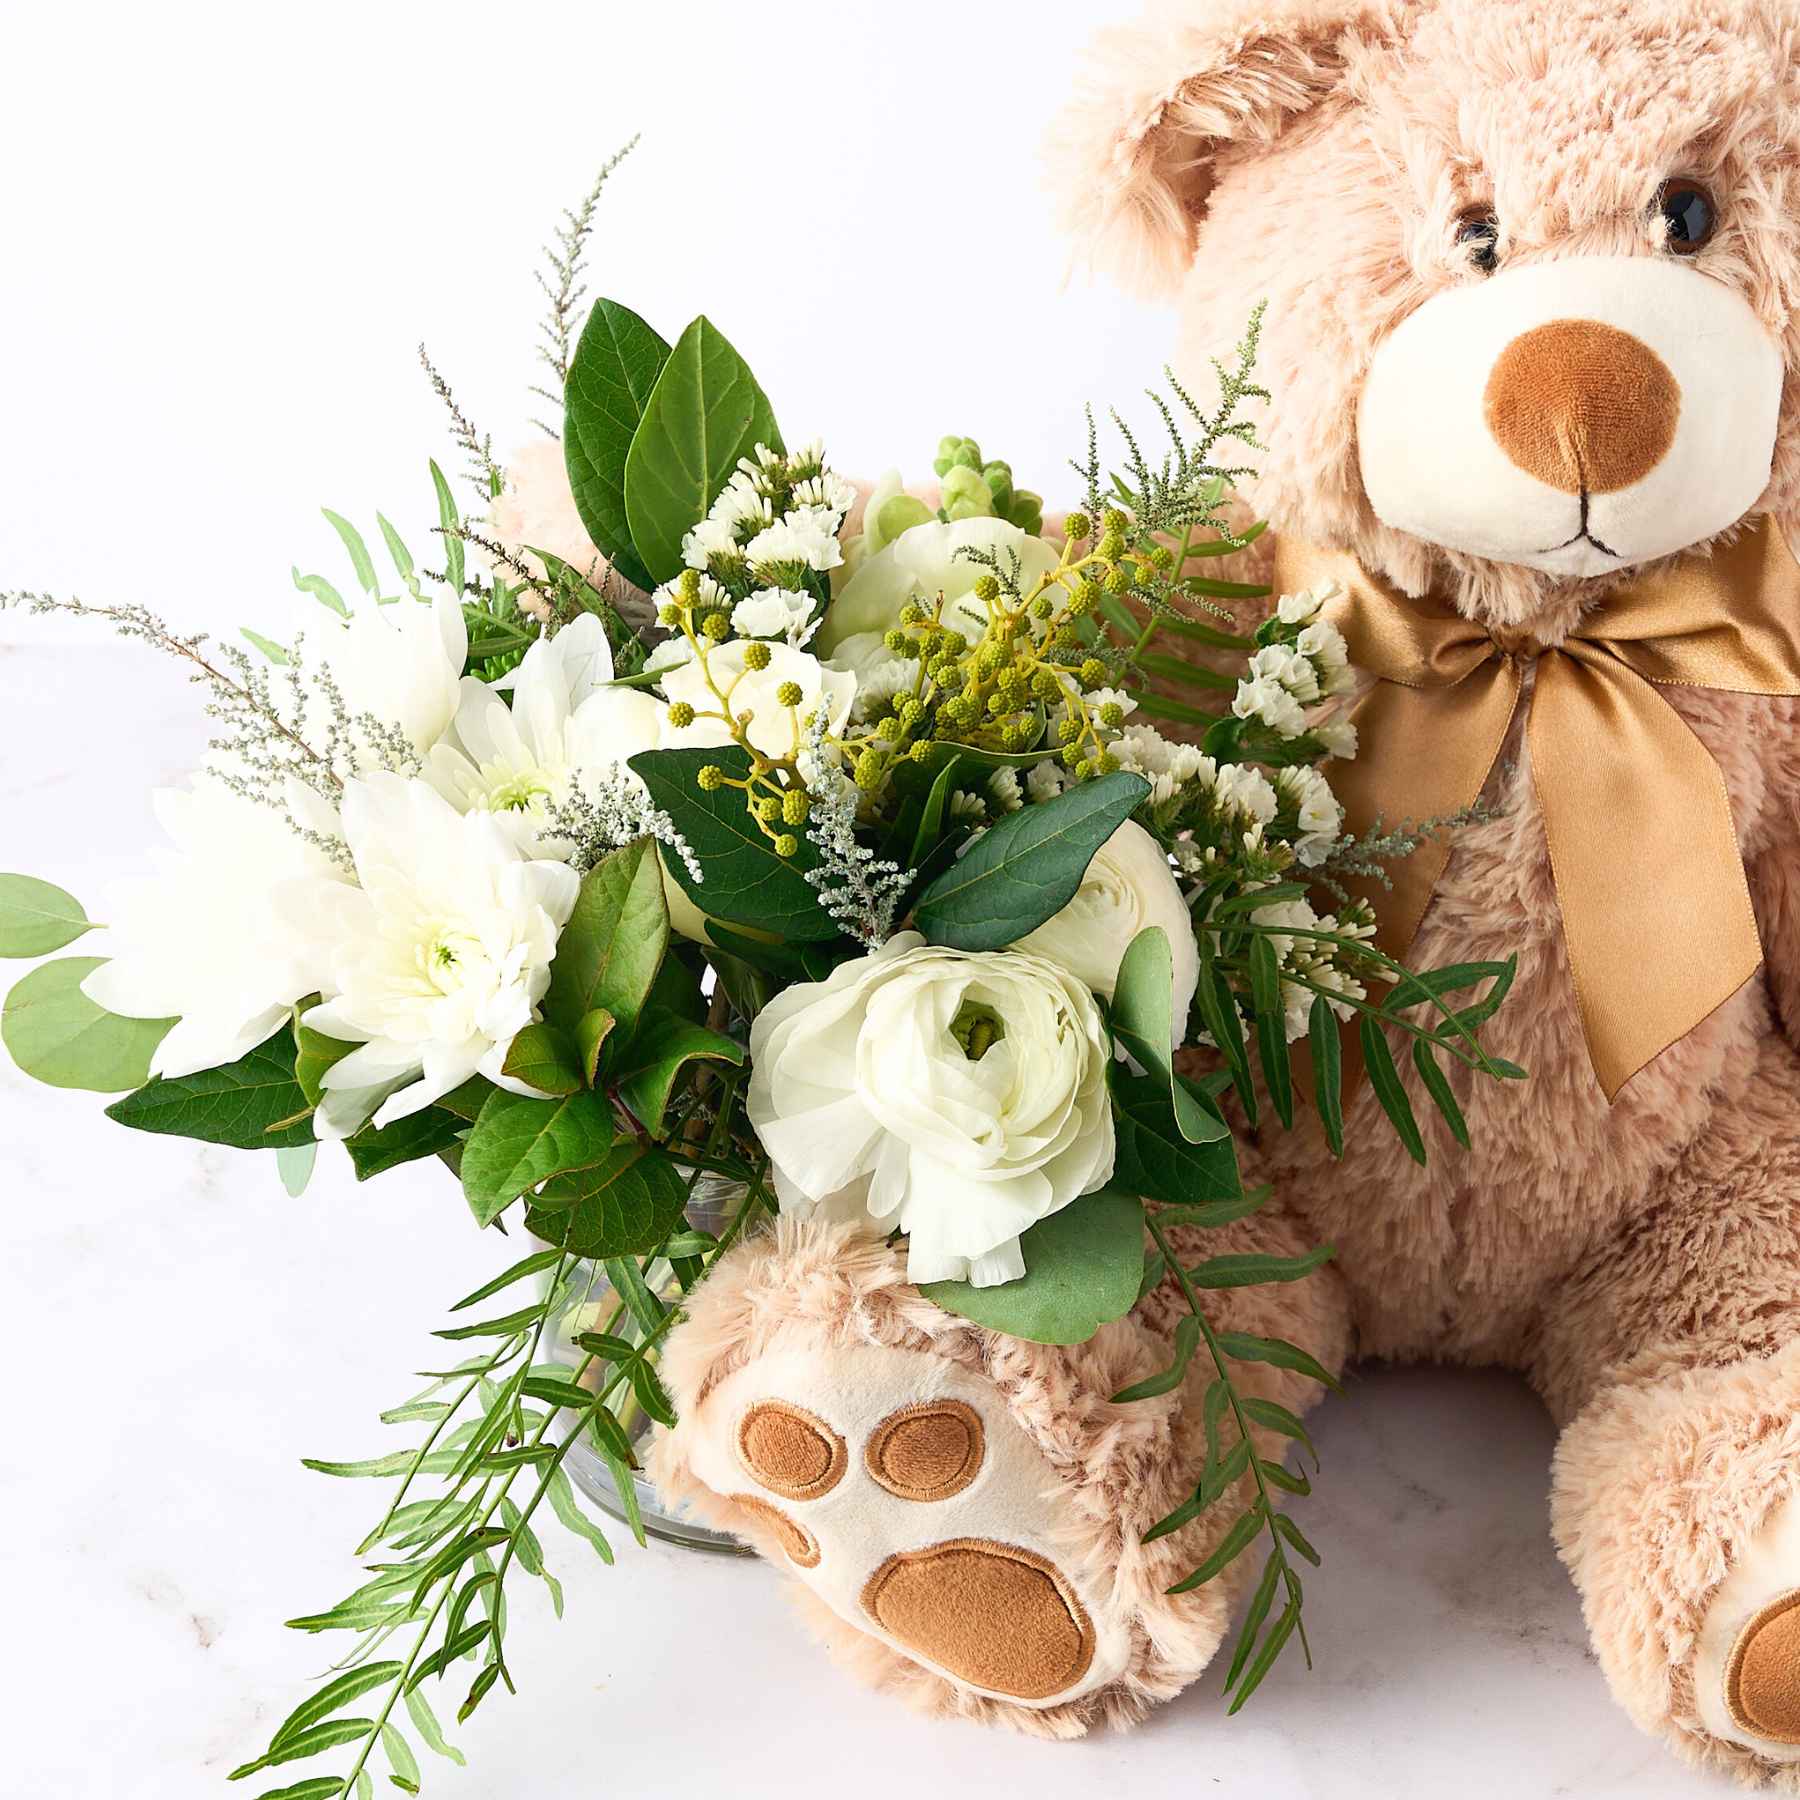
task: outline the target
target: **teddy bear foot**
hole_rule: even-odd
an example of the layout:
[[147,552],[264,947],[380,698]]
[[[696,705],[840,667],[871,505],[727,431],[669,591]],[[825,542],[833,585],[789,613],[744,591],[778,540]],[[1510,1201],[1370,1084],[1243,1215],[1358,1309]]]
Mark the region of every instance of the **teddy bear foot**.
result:
[[937,1356],[905,1349],[869,1345],[769,1354],[727,1376],[712,1392],[686,1448],[692,1474],[776,1540],[793,1571],[840,1619],[972,1694],[1029,1708],[1057,1707],[1116,1680],[1130,1659],[1130,1629],[1101,1586],[1084,1575],[1056,1524],[1061,1478],[1001,1402],[991,1382]]
[[1791,1502],[1781,1506],[1744,1552],[1712,1600],[1701,1629],[1694,1671],[1696,1710],[1703,1724],[1717,1737],[1739,1744],[1771,1762],[1800,1762],[1800,1507]]

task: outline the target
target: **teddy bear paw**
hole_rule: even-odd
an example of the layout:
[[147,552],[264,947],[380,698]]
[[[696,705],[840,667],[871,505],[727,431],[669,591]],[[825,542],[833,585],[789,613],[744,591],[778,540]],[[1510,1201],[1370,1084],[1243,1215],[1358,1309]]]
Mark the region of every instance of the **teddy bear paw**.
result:
[[1068,1487],[982,1377],[929,1354],[872,1346],[768,1355],[726,1377],[705,1399],[688,1444],[693,1474],[749,1517],[749,1535],[776,1541],[796,1574],[847,1622],[971,1692],[1034,1708],[1075,1699],[1116,1678],[1128,1661],[1128,1630],[1096,1580],[1072,1564],[1058,1512]]
[[1741,1556],[1713,1598],[1701,1630],[1695,1666],[1696,1709],[1707,1730],[1772,1762],[1800,1762],[1800,1505],[1791,1502],[1779,1507]]

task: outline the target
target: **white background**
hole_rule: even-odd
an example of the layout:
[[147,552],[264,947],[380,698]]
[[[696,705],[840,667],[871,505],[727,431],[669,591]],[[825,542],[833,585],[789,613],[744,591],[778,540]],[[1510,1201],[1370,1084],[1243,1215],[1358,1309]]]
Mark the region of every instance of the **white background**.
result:
[[[424,556],[433,515],[424,459],[451,457],[413,354],[422,336],[502,455],[530,431],[535,248],[612,148],[645,133],[604,197],[590,280],[672,333],[704,308],[757,368],[791,437],[822,432],[846,471],[924,470],[941,432],[973,432],[1028,484],[1055,492],[1085,401],[1127,398],[1156,375],[1169,319],[1063,277],[1035,151],[1091,27],[1122,5],[829,5],[336,6],[306,5],[10,8],[0,31],[0,583],[148,602],[189,627],[282,629],[294,609],[288,565],[340,571],[321,503],[371,524],[380,506]],[[300,1203],[285,1200],[265,1159],[121,1131],[89,1096],[40,1089],[0,1066],[1,1303],[10,1405],[0,1444],[0,1662],[9,1705],[0,1792],[71,1800],[201,1796],[260,1745],[324,1658],[278,1621],[347,1593],[374,1493],[303,1473],[297,1458],[390,1448],[372,1414],[406,1395],[443,1306],[498,1265],[434,1164],[358,1190],[335,1156]],[[552,1542],[570,1601],[560,1628],[536,1594],[514,1602],[521,1698],[494,1697],[462,1732],[469,1770],[427,1760],[428,1791],[467,1800],[569,1800],[590,1794],[1005,1793],[1177,1792],[1369,1797],[1450,1787],[1467,1796],[1723,1794],[1634,1732],[1608,1700],[1544,1527],[1550,1428],[1529,1394],[1500,1375],[1374,1373],[1323,1417],[1324,1474],[1305,1521],[1328,1560],[1308,1588],[1317,1673],[1288,1658],[1244,1717],[1225,1722],[1213,1677],[1134,1734],[1054,1747],[912,1717],[849,1684],[789,1621],[771,1570],[655,1548],[605,1572],[580,1545]],[[204,737],[178,676],[76,625],[0,617],[0,862],[65,882],[95,906],[152,841],[147,787],[178,779]]]

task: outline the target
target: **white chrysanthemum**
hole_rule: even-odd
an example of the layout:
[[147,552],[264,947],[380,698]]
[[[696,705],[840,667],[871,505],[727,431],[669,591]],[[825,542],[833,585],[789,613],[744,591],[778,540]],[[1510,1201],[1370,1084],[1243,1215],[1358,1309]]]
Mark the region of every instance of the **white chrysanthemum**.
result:
[[902,932],[872,954],[842,964],[826,982],[793,985],[765,1006],[752,1027],[748,1112],[771,1158],[782,1210],[868,1220],[909,1234],[908,1277],[918,1283],[951,1278],[992,1286],[1024,1274],[1019,1234],[1110,1179],[1116,1149],[1105,1078],[1110,1048],[1097,1004],[1087,989],[1049,959],[1016,951],[969,953],[926,945],[918,933]]
[[735,605],[729,617],[733,631],[742,637],[763,638],[783,638],[795,648],[804,647],[818,628],[812,617],[813,602],[807,595],[787,589],[768,587],[757,591]]
[[1190,912],[1162,847],[1152,835],[1132,820],[1125,820],[1091,858],[1074,897],[1061,910],[1024,937],[1015,947],[1050,957],[1104,998],[1112,999],[1120,963],[1138,933],[1150,926],[1160,927],[1169,941],[1172,964],[1172,1048],[1179,1048],[1185,1039],[1188,1013],[1198,984],[1199,960]]
[[311,1029],[360,1045],[328,1070],[314,1128],[323,1140],[349,1136],[372,1115],[379,1126],[422,1109],[478,1073],[517,1092],[531,1092],[501,1072],[513,1036],[536,1018],[559,935],[579,892],[579,878],[565,863],[532,859],[492,813],[460,813],[427,782],[379,774],[349,782],[339,811],[361,887],[321,883],[305,901],[320,919],[330,944],[329,999],[305,1015]]
[[97,1004],[121,1016],[180,1020],[157,1047],[151,1073],[173,1078],[234,1061],[273,1033],[294,1002],[317,990],[329,969],[328,951],[316,918],[279,902],[290,884],[337,883],[342,878],[327,858],[300,838],[280,811],[241,798],[203,775],[192,789],[155,791],[153,807],[174,848],[152,852],[153,876],[124,885],[114,897],[104,947],[111,958],[88,976],[82,988]]
[[[848,715],[857,684],[852,674],[824,667],[811,655],[783,644],[768,644],[769,661],[761,671],[747,667],[748,641],[733,640],[708,650],[704,666],[693,656],[665,670],[661,684],[668,701],[691,704],[697,716],[689,726],[669,729],[665,742],[672,746],[722,747],[734,741],[729,725],[719,714],[727,705],[734,719],[750,715],[746,733],[751,746],[768,756],[786,757],[795,751],[795,719],[803,724],[821,705],[826,709],[829,731],[838,732]],[[781,704],[778,691],[791,681],[800,690],[800,704],[793,710]]]

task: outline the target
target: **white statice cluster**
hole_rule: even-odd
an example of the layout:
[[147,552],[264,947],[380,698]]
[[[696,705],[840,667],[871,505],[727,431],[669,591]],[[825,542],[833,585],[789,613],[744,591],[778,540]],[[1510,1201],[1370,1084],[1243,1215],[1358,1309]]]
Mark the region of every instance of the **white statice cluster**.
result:
[[[1231,710],[1240,719],[1259,723],[1287,742],[1308,733],[1307,708],[1349,692],[1355,681],[1344,637],[1334,624],[1320,615],[1324,606],[1339,595],[1335,584],[1280,598],[1274,625],[1276,641],[1265,643],[1251,656],[1247,673],[1238,683]],[[1354,731],[1349,726],[1329,731],[1328,754],[1354,755]]]
[[1376,928],[1371,918],[1340,919],[1336,914],[1319,914],[1306,899],[1294,897],[1254,910],[1251,922],[1271,931],[1270,941],[1280,965],[1285,1038],[1290,1044],[1308,1035],[1312,1005],[1322,989],[1334,1015],[1343,1023],[1354,1017],[1355,1009],[1349,1002],[1366,998],[1366,986],[1341,965],[1339,947],[1309,933],[1335,934],[1360,940],[1372,938]]

